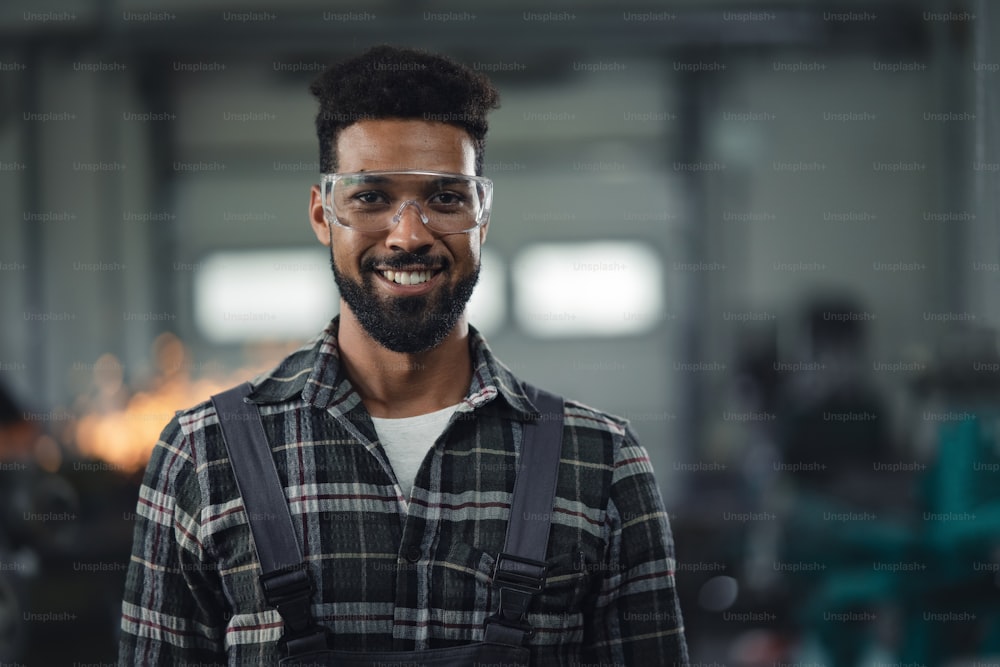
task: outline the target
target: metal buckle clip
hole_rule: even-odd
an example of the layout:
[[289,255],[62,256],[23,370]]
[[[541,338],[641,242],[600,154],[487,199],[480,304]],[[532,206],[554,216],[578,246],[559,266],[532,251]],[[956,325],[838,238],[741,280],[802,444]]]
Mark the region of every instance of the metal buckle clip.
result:
[[308,632],[313,624],[310,606],[310,600],[313,590],[312,582],[305,567],[298,566],[293,569],[274,572],[258,577],[263,589],[266,603],[278,611],[289,630],[296,636]]
[[494,583],[509,584],[534,592],[540,591],[544,588],[548,563],[504,553],[500,553],[496,561],[493,576]]
[[302,565],[293,568],[270,573],[259,577],[264,593],[266,603],[277,610],[285,625],[285,631],[279,642],[279,646],[289,655],[325,649],[327,644],[327,631],[323,627],[316,624],[311,613],[311,597],[314,589],[307,570]]

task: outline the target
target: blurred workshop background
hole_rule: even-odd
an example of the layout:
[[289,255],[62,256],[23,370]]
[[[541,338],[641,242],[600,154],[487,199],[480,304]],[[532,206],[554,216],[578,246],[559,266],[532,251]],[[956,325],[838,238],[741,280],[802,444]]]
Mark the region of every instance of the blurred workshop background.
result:
[[997,222],[1000,169],[1000,7],[993,0],[880,2],[740,1],[531,3],[275,0],[7,0],[0,10],[0,665],[113,664],[120,602],[141,468],[171,413],[262,370],[318,333],[338,308],[327,257],[306,224],[308,193],[319,172],[309,82],[326,64],[382,42],[444,52],[493,77],[504,98],[491,123],[485,173],[496,181],[495,212],[471,316],[504,361],[528,380],[629,418],[653,458],[677,542],[677,577],[694,665],[937,666],[1000,665],[1000,352],[1000,239]]

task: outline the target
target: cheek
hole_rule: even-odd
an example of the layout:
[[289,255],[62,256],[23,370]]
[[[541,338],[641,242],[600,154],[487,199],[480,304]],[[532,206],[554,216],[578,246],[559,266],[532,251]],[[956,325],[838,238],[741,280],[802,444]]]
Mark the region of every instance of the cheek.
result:
[[478,264],[480,260],[481,248],[478,237],[471,234],[469,234],[450,245],[450,250],[457,263],[473,265]]
[[342,273],[353,274],[357,273],[357,266],[361,251],[358,246],[357,241],[349,236],[339,233],[335,228],[332,238],[332,253],[338,268]]

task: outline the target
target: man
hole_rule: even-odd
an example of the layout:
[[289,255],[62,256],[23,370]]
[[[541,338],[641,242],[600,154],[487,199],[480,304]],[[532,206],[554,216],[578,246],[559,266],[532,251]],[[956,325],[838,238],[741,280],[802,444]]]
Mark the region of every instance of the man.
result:
[[[270,373],[255,380],[248,401],[258,406],[312,587],[308,607],[335,649],[370,652],[401,651],[397,664],[418,664],[412,653],[484,642],[484,626],[500,605],[493,578],[505,538],[523,436],[529,424],[541,421],[523,383],[495,358],[483,337],[465,321],[464,308],[478,277],[481,246],[487,236],[491,184],[481,177],[487,112],[498,105],[498,93],[485,77],[447,59],[415,51],[379,47],[326,70],[311,87],[321,104],[317,121],[323,182],[311,191],[310,218],[317,240],[330,248],[333,273],[341,295],[340,313],[316,342],[291,355]],[[673,576],[674,554],[668,522],[647,456],[626,422],[567,399],[563,411],[563,438],[545,556],[545,580],[522,618],[532,665],[682,665],[688,660]],[[124,665],[210,664],[269,665],[283,657],[283,617],[264,601],[250,529],[212,402],[179,413],[166,428],[151,457],[138,505],[136,534],[123,609],[120,661]]]

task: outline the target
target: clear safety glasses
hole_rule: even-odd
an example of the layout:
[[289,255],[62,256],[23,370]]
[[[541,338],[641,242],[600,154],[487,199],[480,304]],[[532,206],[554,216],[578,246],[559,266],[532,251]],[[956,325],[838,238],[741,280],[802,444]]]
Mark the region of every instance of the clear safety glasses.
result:
[[397,224],[408,207],[412,208],[426,226],[438,233],[447,234],[468,232],[479,227],[488,221],[492,201],[492,181],[488,178],[433,171],[405,170],[323,174],[321,184],[324,210],[327,221],[336,225],[361,232],[378,232],[386,230]]

